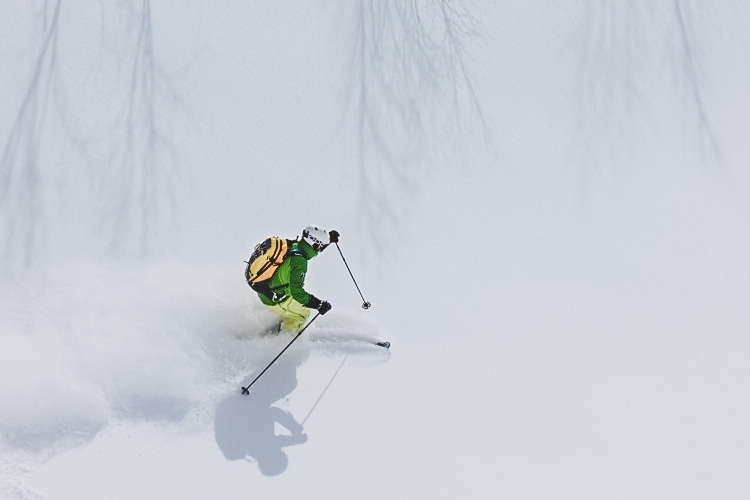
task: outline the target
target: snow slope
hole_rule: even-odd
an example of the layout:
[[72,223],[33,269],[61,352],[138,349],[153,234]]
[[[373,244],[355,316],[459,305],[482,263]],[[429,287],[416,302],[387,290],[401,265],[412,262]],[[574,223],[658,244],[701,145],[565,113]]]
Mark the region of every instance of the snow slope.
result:
[[[742,33],[747,7],[658,2],[647,9],[590,4],[565,7],[505,1],[488,5],[465,3],[479,34],[442,41],[458,52],[430,51],[409,36],[395,37],[394,51],[372,26],[400,26],[414,34],[413,17],[382,5],[420,6],[423,20],[437,15],[428,2],[226,3],[221,9],[198,2],[82,3],[76,10],[60,2],[13,5],[2,20],[2,76],[2,231],[6,232],[0,301],[0,499],[397,498],[745,498],[749,495],[750,405],[747,394],[750,317],[750,221],[747,130],[750,41]],[[245,258],[256,241],[272,233],[293,238],[310,222],[340,230],[342,250],[372,308],[367,311],[333,247],[311,262],[307,288],[334,305],[254,386],[250,398],[239,393],[290,340],[256,335],[270,319],[241,280]],[[357,340],[390,339],[390,352]],[[420,56],[404,67],[392,62],[405,52]],[[470,85],[456,76],[445,68],[466,68]]]

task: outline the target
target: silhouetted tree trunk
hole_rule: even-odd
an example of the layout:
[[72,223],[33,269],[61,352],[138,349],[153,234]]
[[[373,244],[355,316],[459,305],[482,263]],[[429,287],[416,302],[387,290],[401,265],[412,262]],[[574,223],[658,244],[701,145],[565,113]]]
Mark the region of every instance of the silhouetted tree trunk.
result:
[[357,37],[351,72],[354,76],[352,116],[356,124],[356,153],[360,177],[361,219],[368,228],[377,229],[382,243],[388,231],[398,231],[403,214],[420,185],[466,150],[466,143],[477,136],[484,137],[486,129],[481,108],[474,91],[472,80],[466,65],[464,44],[479,36],[479,23],[461,2],[442,0],[361,0],[357,5]]

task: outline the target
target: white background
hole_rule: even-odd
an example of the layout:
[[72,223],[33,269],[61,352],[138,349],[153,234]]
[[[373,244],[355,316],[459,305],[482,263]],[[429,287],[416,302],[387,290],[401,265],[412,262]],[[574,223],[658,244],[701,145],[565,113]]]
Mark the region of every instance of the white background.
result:
[[[750,403],[747,392],[750,320],[749,83],[750,39],[743,34],[750,10],[735,2],[578,2],[362,2],[331,2],[10,2],[0,20],[0,109],[2,280],[0,284],[0,497],[12,499],[402,498],[615,499],[741,499],[750,496]],[[310,262],[307,290],[333,304],[256,384],[249,398],[238,393],[290,340],[256,336],[269,319],[243,281],[244,263],[254,244],[272,234],[293,238],[310,222],[341,231],[341,248],[371,308],[366,311],[335,247]],[[360,340],[390,339],[390,353]]]

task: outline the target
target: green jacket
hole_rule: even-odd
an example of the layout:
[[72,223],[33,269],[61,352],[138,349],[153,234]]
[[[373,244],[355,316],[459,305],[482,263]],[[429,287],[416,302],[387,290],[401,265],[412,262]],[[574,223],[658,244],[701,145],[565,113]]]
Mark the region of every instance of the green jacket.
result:
[[288,246],[287,255],[283,262],[277,269],[268,283],[270,289],[269,293],[257,292],[260,299],[265,305],[274,305],[289,297],[309,308],[311,303],[320,302],[315,297],[305,291],[304,284],[309,260],[318,254],[309,243],[303,240],[288,240]]

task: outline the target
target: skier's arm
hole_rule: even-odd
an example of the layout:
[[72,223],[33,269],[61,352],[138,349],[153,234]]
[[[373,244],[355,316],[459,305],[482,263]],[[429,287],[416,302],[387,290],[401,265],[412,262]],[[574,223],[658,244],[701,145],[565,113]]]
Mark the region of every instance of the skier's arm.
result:
[[319,304],[320,301],[304,290],[304,284],[307,268],[307,260],[301,256],[292,256],[290,259],[290,278],[289,288],[292,298],[296,301],[308,307],[314,307],[310,305],[311,299],[313,299],[313,304],[316,300]]
[[331,309],[330,303],[321,300],[304,290],[304,283],[307,267],[307,261],[302,257],[294,256],[290,262],[290,293],[293,299],[302,304],[308,308],[317,310],[323,315]]

